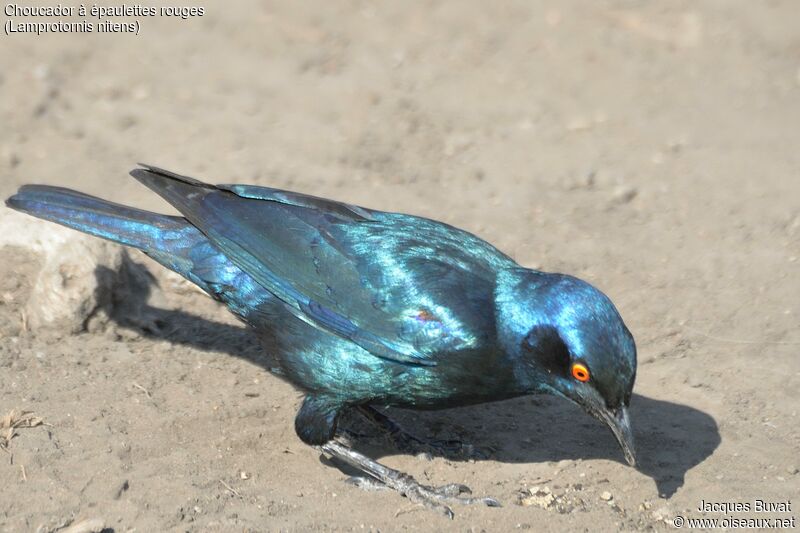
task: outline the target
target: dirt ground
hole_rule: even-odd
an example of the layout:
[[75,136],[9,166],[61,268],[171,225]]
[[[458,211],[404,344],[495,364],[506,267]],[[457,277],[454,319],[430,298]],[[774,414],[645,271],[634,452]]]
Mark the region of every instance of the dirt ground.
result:
[[[0,531],[55,531],[85,519],[99,519],[112,531],[453,530],[457,531],[671,529],[676,515],[698,519],[700,502],[800,502],[800,330],[800,2],[785,1],[617,2],[207,2],[202,18],[142,18],[140,34],[7,34],[0,37],[0,197],[29,182],[56,184],[142,207],[165,211],[168,206],[125,174],[140,160],[218,183],[243,182],[292,189],[381,209],[429,216],[475,232],[528,266],[579,275],[613,298],[638,342],[639,370],[631,408],[641,466],[628,468],[609,430],[562,400],[537,397],[431,413],[391,412],[414,433],[442,438],[458,437],[492,452],[486,461],[420,460],[372,440],[365,450],[431,484],[462,482],[503,502],[503,508],[457,507],[452,522],[391,493],[366,493],[343,483],[346,475],[298,440],[292,425],[300,394],[262,369],[260,348],[227,312],[135,251],[124,269],[140,285],[119,289],[84,331],[27,327],[22,314],[43,259],[31,250],[8,246],[0,251],[0,425],[20,425],[0,455]],[[749,513],[705,512],[706,517],[789,518],[800,514],[794,506],[789,512]],[[21,218],[23,226],[47,223]]]

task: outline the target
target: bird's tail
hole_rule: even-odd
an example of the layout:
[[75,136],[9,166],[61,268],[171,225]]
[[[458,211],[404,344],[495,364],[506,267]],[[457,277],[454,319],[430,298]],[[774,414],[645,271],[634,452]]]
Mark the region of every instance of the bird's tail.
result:
[[205,235],[183,217],[158,214],[114,203],[65,188],[40,185],[24,185],[17,193],[6,200],[7,207],[81,231],[88,234],[139,249],[162,265],[183,276],[213,297],[227,304],[233,312],[247,321],[258,319],[260,305],[270,299],[271,295],[235,266],[211,244]]
[[16,210],[78,230],[82,232],[139,249],[149,253],[161,254],[167,253],[176,246],[180,247],[182,242],[197,230],[182,217],[163,215],[121,205],[65,188],[41,185],[24,185],[17,193],[6,200],[6,205]]

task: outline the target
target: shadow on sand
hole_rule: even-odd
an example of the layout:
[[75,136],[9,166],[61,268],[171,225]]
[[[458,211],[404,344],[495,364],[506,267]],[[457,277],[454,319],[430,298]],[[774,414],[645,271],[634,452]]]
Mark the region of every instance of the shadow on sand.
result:
[[[546,396],[530,396],[489,404],[423,413],[391,408],[393,418],[412,434],[442,439],[460,439],[490,453],[492,460],[510,463],[534,463],[567,459],[608,459],[625,463],[620,449],[609,430],[566,401]],[[686,473],[711,455],[721,442],[716,422],[710,415],[689,406],[635,394],[631,403],[631,415],[636,441],[639,471],[653,479],[661,496],[669,498],[683,485]],[[147,303],[156,281],[143,266],[128,260],[123,267],[124,288],[120,291],[115,290],[110,303],[109,316],[122,327],[134,329],[146,337],[159,339],[207,351],[237,356],[266,368],[268,359],[256,336],[245,327],[214,322],[181,310],[160,309]],[[397,452],[378,438],[378,448],[370,447],[380,456]],[[97,276],[109,276],[107,269],[98,268]]]

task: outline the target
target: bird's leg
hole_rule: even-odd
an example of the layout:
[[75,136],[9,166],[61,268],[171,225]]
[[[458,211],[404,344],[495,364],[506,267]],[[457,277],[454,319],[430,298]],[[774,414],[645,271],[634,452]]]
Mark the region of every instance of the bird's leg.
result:
[[395,490],[417,503],[421,503],[452,518],[453,514],[447,504],[452,503],[471,504],[480,503],[490,506],[500,506],[496,500],[489,498],[476,498],[459,496],[463,493],[471,493],[468,487],[456,484],[434,487],[419,484],[414,478],[401,472],[386,467],[343,444],[334,440],[337,430],[339,416],[343,407],[341,400],[334,397],[309,394],[304,400],[295,420],[295,428],[298,435],[306,444],[319,447],[324,453],[356,468],[365,474],[365,477],[351,479],[351,483],[365,489],[385,488]]
[[407,432],[390,418],[373,407],[368,405],[361,405],[356,408],[363,416],[382,431],[399,451],[416,455],[421,454],[460,458],[486,459],[487,455],[470,444],[466,444],[458,440],[425,440],[417,437]]
[[458,484],[451,484],[438,487],[434,487],[420,484],[412,476],[385,466],[334,440],[330,440],[320,447],[323,452],[358,469],[370,477],[356,478],[351,478],[350,482],[359,487],[371,490],[383,487],[394,490],[405,496],[414,502],[439,512],[452,519],[454,515],[448,504],[455,503],[467,505],[476,504],[481,504],[493,507],[500,507],[499,502],[492,498],[477,498],[460,495],[472,493],[468,487]]

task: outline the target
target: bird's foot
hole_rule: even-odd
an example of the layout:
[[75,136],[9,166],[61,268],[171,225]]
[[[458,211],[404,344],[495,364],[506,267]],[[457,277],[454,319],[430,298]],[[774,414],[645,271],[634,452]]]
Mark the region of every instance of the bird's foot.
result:
[[463,495],[472,493],[468,487],[458,484],[452,484],[436,487],[420,484],[411,476],[397,470],[391,469],[336,441],[332,440],[320,446],[321,450],[334,458],[352,466],[364,472],[365,476],[349,478],[348,482],[366,490],[382,490],[389,489],[394,490],[403,495],[413,502],[421,504],[452,519],[454,515],[448,504],[456,503],[466,505],[480,504],[492,507],[500,507],[499,502],[492,498],[477,498]]
[[354,476],[346,480],[347,483],[367,491],[395,490],[415,503],[421,504],[428,508],[436,511],[452,519],[454,515],[448,504],[455,504],[470,505],[481,504],[491,507],[500,507],[501,505],[498,501],[489,497],[479,498],[463,495],[472,495],[471,489],[464,484],[449,484],[436,487],[420,484],[411,476],[401,474],[398,479],[386,483],[367,476]]

